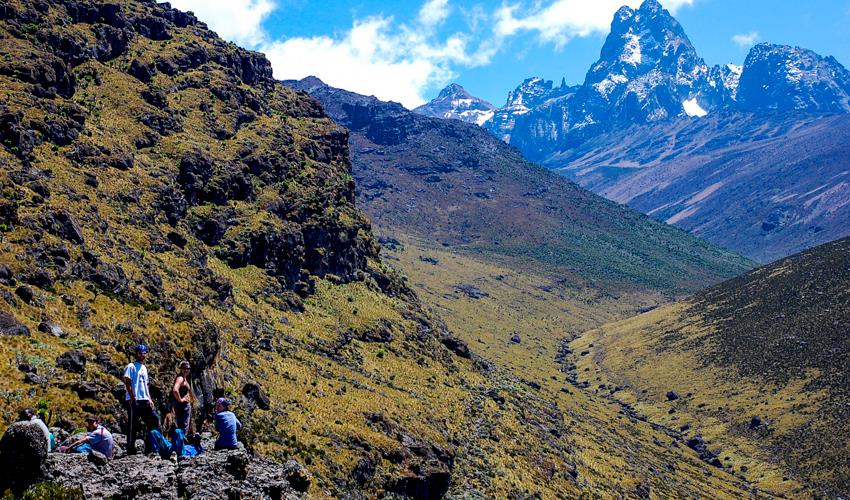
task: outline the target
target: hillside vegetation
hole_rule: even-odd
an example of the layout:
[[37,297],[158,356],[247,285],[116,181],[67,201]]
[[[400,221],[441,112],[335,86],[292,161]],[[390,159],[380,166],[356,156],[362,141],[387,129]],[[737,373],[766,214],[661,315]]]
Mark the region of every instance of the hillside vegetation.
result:
[[595,393],[607,395],[668,428],[677,429],[696,447],[703,441],[710,460],[719,459],[723,467],[740,473],[761,488],[798,497],[814,494],[845,495],[850,489],[847,465],[850,430],[846,423],[850,412],[847,363],[850,348],[847,333],[850,322],[850,240],[843,239],[772,264],[698,294],[685,301],[583,334],[569,345],[572,353],[566,364],[575,383]]

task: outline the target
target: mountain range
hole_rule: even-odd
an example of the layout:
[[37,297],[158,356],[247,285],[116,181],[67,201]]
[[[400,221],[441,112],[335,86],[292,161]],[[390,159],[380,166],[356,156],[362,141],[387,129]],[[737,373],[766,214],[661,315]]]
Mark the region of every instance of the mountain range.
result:
[[313,77],[284,83],[317,98],[333,119],[350,131],[353,169],[361,205],[378,227],[392,227],[446,246],[469,252],[485,252],[495,257],[516,257],[563,272],[563,277],[579,283],[614,283],[620,286],[640,286],[667,292],[689,292],[699,288],[706,282],[737,274],[749,265],[747,261],[657,222],[637,212],[608,201],[543,168],[529,163],[515,150],[473,124],[423,116],[396,104],[334,88]]
[[[165,414],[178,362],[189,360],[196,401],[195,424],[203,431],[218,397],[227,396],[243,425],[238,435],[246,450],[214,451],[186,462],[125,455],[119,439],[114,460],[83,454],[45,455],[43,435],[6,432],[0,442],[0,461],[28,474],[0,473],[0,495],[27,498],[461,498],[698,498],[847,496],[846,451],[848,241],[839,241],[747,273],[756,263],[601,196],[541,166],[475,123],[443,118],[454,111],[476,123],[490,112],[512,132],[520,119],[450,88],[437,117],[422,116],[395,104],[328,86],[316,78],[277,82],[266,57],[223,41],[195,16],[149,0],[11,0],[0,5],[0,390],[0,425],[12,424],[22,406],[42,409],[57,435],[74,433],[87,415],[98,414],[117,437],[124,421],[122,371],[135,344],[147,343],[151,402]],[[701,120],[660,118],[612,86],[609,95],[642,119],[640,127],[681,127],[682,147],[699,148],[701,127],[750,133],[752,142],[805,149],[818,162],[839,146],[821,139],[844,123],[840,114],[766,123],[759,113],[724,116],[698,98]],[[628,42],[627,65],[663,56],[677,25],[650,1],[641,11],[620,10],[621,25],[658,18],[657,46]],[[584,96],[587,90],[530,79],[511,98],[515,112]],[[675,79],[663,78],[651,101],[672,114],[670,91],[685,93]],[[704,80],[686,49],[676,60],[692,83]],[[595,139],[629,131],[600,125]],[[789,227],[790,216],[771,219],[777,228]],[[637,149],[652,155],[651,141]]]
[[[805,49],[769,44],[755,45],[741,67],[729,64],[710,67],[700,57],[680,24],[654,0],[646,0],[639,9],[623,7],[616,14],[599,59],[588,72],[584,84],[572,87],[537,78],[526,79],[482,127],[519,149],[530,160],[556,170],[589,189],[688,230],[715,243],[761,261],[769,261],[849,234],[846,175],[848,154],[844,122],[850,109],[850,73],[832,57],[824,57]],[[800,141],[816,147],[822,160],[815,161]],[[783,161],[757,164],[769,155]],[[825,179],[824,185],[811,186],[810,179]]]

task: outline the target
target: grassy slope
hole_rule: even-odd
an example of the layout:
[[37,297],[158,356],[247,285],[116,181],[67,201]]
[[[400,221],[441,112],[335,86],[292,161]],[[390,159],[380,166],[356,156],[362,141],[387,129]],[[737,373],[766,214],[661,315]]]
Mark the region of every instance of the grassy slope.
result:
[[[615,411],[580,395],[569,401],[556,400],[523,384],[512,374],[480,360],[458,358],[439,343],[440,321],[425,311],[375,255],[367,222],[349,201],[352,187],[345,149],[338,149],[339,132],[312,102],[270,82],[248,83],[240,75],[248,54],[220,41],[200,26],[176,27],[165,23],[172,38],[158,41],[132,32],[128,49],[100,62],[86,57],[73,68],[78,84],[70,96],[38,96],[19,70],[4,71],[26,56],[28,65],[47,60],[52,49],[39,36],[61,32],[85,44],[94,41],[95,26],[85,22],[62,23],[72,2],[11,2],[5,6],[24,22],[0,25],[0,43],[17,51],[7,53],[0,76],[1,101],[24,118],[15,123],[38,138],[28,156],[16,135],[0,148],[3,226],[0,261],[11,269],[16,281],[0,284],[5,301],[1,309],[32,330],[30,336],[0,338],[0,422],[10,423],[18,407],[48,400],[54,423],[78,424],[86,412],[102,413],[112,425],[122,414],[112,394],[130,345],[142,339],[154,348],[148,364],[157,393],[168,387],[176,360],[187,357],[205,366],[204,379],[237,399],[237,411],[247,428],[242,437],[255,449],[278,459],[296,458],[311,465],[315,496],[339,496],[355,490],[377,496],[440,464],[422,463],[410,447],[454,456],[451,487],[457,494],[568,496],[630,496],[650,488],[658,494],[741,495],[745,484],[708,470],[696,458],[666,444],[649,445],[659,435],[646,426],[620,420]],[[162,206],[162,192],[188,189],[180,183],[179,166],[187,151],[207,153],[216,167],[209,185],[231,186],[247,178],[254,196],[187,203],[188,212],[170,223]],[[270,261],[252,253],[258,265],[230,265],[223,256],[253,244],[248,235],[302,235],[320,233],[319,243],[304,243],[304,261],[296,249],[274,251]],[[47,117],[57,123],[61,114],[44,111],[52,104],[66,110],[77,104],[87,114],[79,136],[58,144],[36,132]],[[219,243],[202,242],[194,222],[223,212],[231,223]],[[175,75],[158,72],[149,84],[126,74],[135,59],[177,64]],[[162,112],[183,125],[141,144],[150,131],[140,123],[142,115]],[[121,269],[128,279],[118,290],[77,269],[96,261],[99,269]],[[263,154],[263,166],[285,165],[283,175],[267,176],[241,171],[244,151]],[[84,241],[48,225],[43,217],[64,210],[78,221]],[[80,349],[89,362],[81,375],[56,367],[55,357],[71,349]],[[270,410],[255,409],[240,393],[245,382],[257,383],[269,397]],[[153,5],[126,0],[119,3],[126,16],[145,18],[166,12]],[[235,55],[239,64],[181,58],[198,47],[217,56]],[[293,262],[306,267],[294,277],[315,282],[311,291],[274,266]],[[44,318],[57,323],[68,336],[57,337],[36,329]],[[35,299],[28,304],[13,295],[20,284],[31,281]],[[140,97],[145,90],[165,91],[165,103],[154,106]],[[83,144],[98,146],[96,154],[73,161],[68,158]],[[387,343],[357,340],[376,330],[393,336]],[[78,395],[80,381],[93,384],[96,395]],[[343,263],[353,266],[345,277],[327,266]],[[39,282],[37,270],[47,271],[53,283]],[[27,378],[20,365],[35,369],[37,378]],[[220,182],[231,166],[241,174]],[[619,422],[599,433],[601,422]]]
[[[692,299],[587,333],[570,345],[575,353],[588,352],[577,358],[579,380],[592,380],[591,390],[603,384],[625,388],[612,397],[632,405],[652,420],[673,428],[688,424],[687,436],[702,435],[730,468],[767,490],[805,497],[815,492],[838,494],[848,491],[847,463],[848,451],[846,355],[850,347],[846,335],[850,261],[850,240],[840,240],[784,260],[696,295]],[[665,401],[669,389],[685,397],[675,402]],[[760,418],[763,425],[751,426],[752,417]]]
[[[690,495],[722,497],[743,495],[719,485],[731,480],[730,476],[701,462],[697,456],[678,442],[644,423],[632,420],[618,412],[620,408],[601,397],[574,389],[567,384],[555,358],[562,339],[606,319],[628,316],[660,299],[657,294],[641,293],[612,297],[591,289],[579,291],[554,281],[552,277],[526,270],[518,260],[501,260],[469,256],[420,239],[405,237],[395,231],[389,233],[401,239],[399,246],[386,252],[388,264],[405,270],[412,287],[444,317],[451,329],[474,349],[498,365],[506,367],[527,386],[540,386],[532,391],[538,397],[551,402],[564,413],[581,485],[592,495],[636,496],[645,491],[664,496]],[[455,285],[472,284],[490,296],[475,300],[456,290]],[[510,340],[514,333],[520,334],[520,344]],[[666,478],[666,471],[676,471]]]

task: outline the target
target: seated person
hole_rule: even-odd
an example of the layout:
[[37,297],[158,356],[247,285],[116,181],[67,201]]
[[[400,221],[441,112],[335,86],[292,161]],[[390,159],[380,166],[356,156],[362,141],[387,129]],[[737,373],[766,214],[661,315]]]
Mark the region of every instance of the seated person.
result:
[[86,453],[93,451],[100,452],[109,459],[113,458],[114,444],[113,436],[105,427],[101,425],[99,417],[95,416],[89,416],[86,420],[85,426],[88,434],[64,449],[65,452]]
[[225,398],[217,398],[215,405],[215,429],[219,434],[214,447],[215,450],[234,450],[238,448],[237,431],[243,427],[233,412],[229,411],[232,402]]
[[53,451],[53,437],[46,424],[37,414],[32,408],[25,408],[19,411],[18,421],[32,422],[33,424],[38,426],[42,431],[44,433],[48,452]]

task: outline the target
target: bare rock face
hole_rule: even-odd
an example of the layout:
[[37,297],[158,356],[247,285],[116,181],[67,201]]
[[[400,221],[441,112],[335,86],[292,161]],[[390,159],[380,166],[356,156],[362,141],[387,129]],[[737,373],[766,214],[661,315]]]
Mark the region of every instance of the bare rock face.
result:
[[85,497],[90,499],[125,498],[178,499],[175,465],[169,461],[148,458],[142,455],[135,455],[111,461],[106,466],[99,466],[82,454],[62,454],[56,453],[50,455],[46,462],[46,481],[68,487],[82,487]]
[[51,454],[45,461],[45,480],[65,487],[81,487],[87,499],[127,498],[164,499],[202,498],[206,499],[220,498],[295,499],[304,498],[303,492],[296,490],[287,479],[292,475],[289,464],[285,466],[262,459],[251,457],[243,450],[230,451],[211,451],[198,457],[184,459],[178,462],[136,455],[118,458],[104,463],[82,454]]

